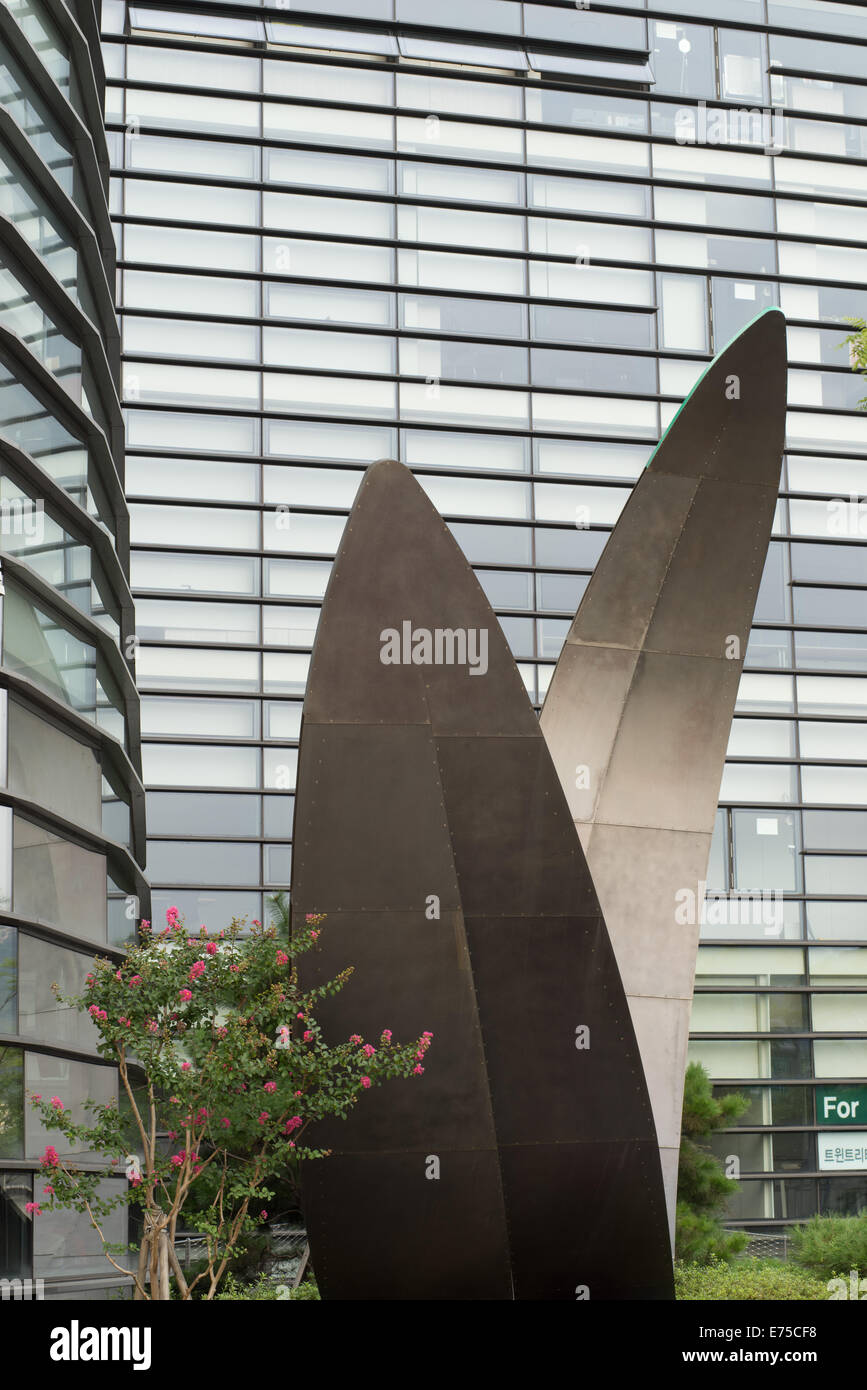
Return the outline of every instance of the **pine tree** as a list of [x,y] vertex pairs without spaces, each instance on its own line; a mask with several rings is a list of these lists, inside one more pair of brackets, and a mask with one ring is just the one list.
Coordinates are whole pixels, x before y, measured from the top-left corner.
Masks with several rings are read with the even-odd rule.
[[739,1188],[735,1181],[726,1177],[721,1164],[703,1143],[716,1131],[733,1123],[749,1106],[749,1099],[737,1093],[716,1099],[708,1073],[699,1063],[691,1063],[686,1071],[678,1178],[678,1195],[676,1221],[676,1258],[703,1264],[710,1263],[714,1258],[729,1261],[746,1246],[747,1238],[744,1234],[726,1231],[721,1224],[720,1213],[726,1199]]

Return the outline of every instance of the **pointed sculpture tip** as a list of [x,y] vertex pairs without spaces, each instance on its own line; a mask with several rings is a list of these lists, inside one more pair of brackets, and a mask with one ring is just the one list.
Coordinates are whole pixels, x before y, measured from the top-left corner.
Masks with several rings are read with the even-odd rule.
[[703,376],[730,350],[738,345],[742,345],[755,333],[770,329],[775,332],[782,330],[784,340],[786,327],[786,316],[778,306],[768,306],[760,311],[736,332],[716,351]]
[[384,457],[370,463],[365,472],[363,481],[389,473],[397,475],[410,472],[404,464],[395,459]]
[[386,457],[374,461],[365,469],[358,492],[357,497],[370,488],[395,482],[403,478],[408,478],[415,481],[411,470],[402,463],[395,459]]

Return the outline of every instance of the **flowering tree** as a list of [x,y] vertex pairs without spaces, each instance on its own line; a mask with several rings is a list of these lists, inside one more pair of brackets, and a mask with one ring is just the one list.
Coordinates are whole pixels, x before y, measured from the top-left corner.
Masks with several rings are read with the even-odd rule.
[[[852,326],[853,330],[843,341],[841,346],[848,344],[851,368],[867,378],[867,324],[863,318],[850,317],[848,321]],[[867,409],[867,396],[858,401],[857,405],[860,410]]]
[[[88,1215],[111,1265],[134,1280],[136,1299],[169,1299],[171,1271],[184,1301],[202,1280],[204,1297],[212,1300],[232,1255],[242,1248],[242,1238],[268,1218],[262,1204],[274,1194],[268,1183],[296,1172],[300,1161],[326,1157],[328,1152],[302,1142],[309,1124],[326,1117],[347,1117],[365,1091],[390,1078],[421,1076],[431,1033],[408,1045],[397,1045],[387,1028],[373,1045],[357,1034],[333,1047],[325,1043],[313,1013],[318,1001],[341,990],[352,972],[350,967],[328,983],[302,991],[293,959],[316,945],[324,917],[312,914],[284,951],[274,929],[254,921],[248,933],[239,919],[216,936],[188,933],[176,909],[170,908],[165,930],[157,934],[143,921],[141,938],[122,963],[97,958],[83,994],[61,1000],[90,1015],[99,1033],[98,1052],[117,1064],[129,1115],[113,1103],[84,1102],[91,1122],[75,1123],[60,1097],[29,1096],[47,1128],[59,1129],[71,1148],[98,1154],[124,1170],[129,1182],[114,1195],[105,1196],[104,1173],[85,1172],[49,1144],[42,1159],[45,1201],[28,1204],[34,1215],[60,1206]],[[123,1247],[112,1246],[103,1233],[104,1218],[121,1204],[139,1204],[145,1220],[136,1269],[125,1268]],[[178,1220],[192,1192],[204,1199],[186,1221],[205,1236],[206,1267],[188,1283],[173,1250]]]

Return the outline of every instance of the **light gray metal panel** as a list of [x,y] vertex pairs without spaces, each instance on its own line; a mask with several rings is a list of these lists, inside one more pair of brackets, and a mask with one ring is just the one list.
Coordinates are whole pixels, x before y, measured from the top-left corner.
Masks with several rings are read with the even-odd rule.
[[[784,439],[786,396],[785,319],[771,309],[754,320],[712,363],[678,413],[633,491],[596,568],[562,651],[540,719],[580,835],[624,981],[653,1106],[673,1235],[683,1082],[704,877],[730,725],[773,520]],[[590,787],[575,786],[578,766],[587,764]]]

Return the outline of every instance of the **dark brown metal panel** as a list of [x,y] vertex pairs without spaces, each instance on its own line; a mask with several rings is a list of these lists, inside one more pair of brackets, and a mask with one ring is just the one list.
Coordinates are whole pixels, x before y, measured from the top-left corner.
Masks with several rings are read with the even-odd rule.
[[496,1301],[512,1300],[513,1290],[503,1231],[498,1152],[470,1150],[447,1154],[435,1144],[428,1152],[443,1159],[439,1178],[426,1179],[425,1153],[334,1154],[331,1158],[304,1165],[304,1214],[311,1245],[311,1259],[321,1295],[325,1300],[435,1301],[439,1300]]
[[[296,811],[293,912],[327,911],[321,955],[301,957],[302,978],[312,983],[351,962],[357,969],[345,990],[319,1010],[329,1038],[390,1027],[402,1038],[435,1033],[422,1078],[363,1097],[348,1123],[321,1128],[335,1154],[305,1171],[305,1204],[314,1266],[328,1298],[573,1298],[576,1283],[590,1283],[592,1296],[635,1297],[634,1244],[649,1252],[642,1279],[658,1298],[673,1294],[660,1171],[653,1121],[623,988],[566,800],[503,634],[469,566],[409,471],[385,461],[368,470],[347,528],[319,625],[302,731]],[[381,636],[406,622],[412,632],[485,633],[485,663],[382,664]],[[604,1241],[598,1228],[582,1245],[580,1228],[589,1211],[607,1211]],[[626,1151],[642,1154],[640,1202],[633,1197],[637,1169]],[[442,900],[439,921],[424,915],[431,894]],[[623,1160],[600,1164],[600,1139]],[[589,1048],[576,1048],[577,1028],[589,1026]],[[439,1177],[425,1175],[431,1156],[439,1163]]]
[[390,1028],[398,1040],[410,1039],[428,1030],[434,1034],[435,1046],[426,1057],[423,1077],[392,1082],[363,1096],[352,1122],[328,1121],[316,1132],[323,1145],[345,1153],[401,1151],[448,1153],[494,1147],[491,1110],[475,996],[462,916],[458,913],[445,914],[440,921],[426,921],[420,913],[329,914],[320,949],[304,958],[304,983],[319,984],[332,978],[349,964],[356,968],[340,995],[321,1001],[316,1014],[327,1039],[341,1039],[355,1031],[376,1046],[383,1028]]
[[[642,1140],[652,1133],[653,1123],[643,1074],[622,1009],[622,986],[603,920],[600,916],[468,917],[467,926],[479,1012],[484,1021],[485,1050],[499,1143],[505,1147],[535,1145]],[[509,1213],[512,1232],[522,1227],[527,1215],[512,1203]]]
[[[429,725],[313,724],[305,718],[302,740],[303,780],[299,772],[298,797],[303,797],[303,817],[296,809],[294,894],[298,900],[314,905],[305,910],[321,912],[371,910],[416,911],[423,921],[426,896],[438,895],[442,912],[461,907],[438,772],[437,748]],[[334,846],[340,846],[340,864],[335,871]]]
[[[446,737],[436,739],[443,791],[465,916],[555,916],[598,913],[598,903],[559,783],[551,780],[552,762],[525,694],[532,737]],[[497,628],[498,641],[505,641]]]
[[[671,1274],[663,1204],[658,1185],[659,1159],[654,1141],[543,1145],[505,1147],[500,1154],[505,1183],[524,1219],[513,1233],[515,1298],[521,1300],[625,1300],[658,1300],[668,1298]],[[659,1223],[648,1222],[649,1209],[659,1210]],[[632,1230],[632,1240],[624,1240],[621,1234]],[[558,1237],[553,1243],[548,1234],[554,1230]]]
[[[698,932],[698,911],[730,726],[776,504],[787,405],[785,319],[775,309],[758,317],[711,364],[669,427],[643,476],[639,479],[596,567],[552,678],[541,720],[596,886],[629,1000],[656,1119],[673,1234],[683,1080]],[[696,899],[693,918],[676,917],[685,889]],[[586,767],[585,785],[574,785],[577,767]]]

